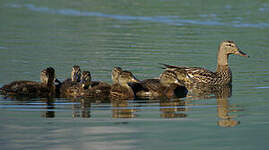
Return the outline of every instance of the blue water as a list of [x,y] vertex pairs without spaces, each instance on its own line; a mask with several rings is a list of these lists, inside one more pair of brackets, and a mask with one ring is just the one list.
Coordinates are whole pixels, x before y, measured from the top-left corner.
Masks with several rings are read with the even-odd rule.
[[229,57],[229,64],[233,73],[233,82],[232,95],[220,98],[213,95],[205,97],[189,97],[167,101],[155,100],[127,100],[120,103],[61,98],[47,99],[40,98],[28,99],[19,99],[0,97],[0,138],[1,150],[9,149],[98,149],[125,149],[206,149],[219,150],[242,149],[246,150],[259,149],[268,149],[269,111],[268,91],[269,83],[268,43],[269,35],[269,3],[265,1],[233,1],[229,2],[193,0],[183,1],[159,0],[136,1],[114,0],[60,1],[4,0],[0,3],[0,69],[0,87],[15,80],[24,80],[39,81],[40,71],[49,66],[55,67],[57,79],[64,80],[70,76],[71,67],[75,64],[80,65],[81,69],[90,71],[94,80],[101,80],[111,84],[111,71],[113,67],[118,66],[133,72],[138,79],[154,78],[159,76],[162,71],[160,63],[175,65],[204,67],[214,72],[216,65],[216,56],[219,43],[224,40],[234,40],[241,49],[248,54],[250,58],[235,56]]
[[[195,25],[216,26],[225,26],[240,27],[261,28],[267,28],[269,27],[269,23],[267,22],[251,23],[244,22],[244,21],[243,17],[235,17],[231,18],[232,20],[228,22],[224,22],[221,15],[213,14],[202,14],[194,17],[198,19],[194,20],[188,19],[183,19],[183,17],[177,16],[131,16],[115,14],[107,14],[99,12],[94,12],[82,11],[74,9],[56,9],[45,7],[40,7],[36,6],[33,4],[22,4],[24,5],[16,4],[8,4],[7,7],[16,8],[26,8],[32,11],[37,12],[53,14],[65,15],[70,16],[76,16],[97,17],[101,17],[119,20],[133,21],[145,21],[161,23],[172,25],[180,26],[189,25]],[[262,12],[267,12],[269,11],[263,8],[258,9]],[[227,7],[227,9],[232,9],[229,7]]]

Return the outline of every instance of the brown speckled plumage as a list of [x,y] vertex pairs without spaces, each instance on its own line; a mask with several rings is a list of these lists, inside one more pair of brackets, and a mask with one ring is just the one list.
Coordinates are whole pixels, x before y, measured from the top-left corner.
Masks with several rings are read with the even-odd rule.
[[139,98],[160,99],[164,99],[168,98],[177,97],[180,95],[180,97],[184,97],[185,94],[186,96],[186,89],[178,80],[176,74],[172,71],[167,70],[161,74],[159,79],[147,79],[142,81],[138,83],[142,88],[141,88],[138,90],[136,90],[138,86],[134,87],[136,95]]
[[78,65],[74,65],[72,68],[71,74],[71,78],[69,78],[65,80],[60,84],[59,88],[60,96],[63,97],[73,97],[77,96],[81,87],[81,82],[80,84],[81,76],[81,71],[79,66]]
[[191,85],[198,86],[205,86],[205,85],[209,86],[220,85],[231,84],[232,82],[232,74],[231,70],[228,65],[228,58],[230,54],[234,54],[242,56],[248,57],[246,54],[239,50],[239,49],[236,44],[232,41],[224,41],[220,44],[219,48],[218,57],[218,63],[217,67],[216,72],[213,72],[209,70],[203,68],[195,67],[190,67],[176,66],[168,65],[164,64],[167,70],[173,71],[177,74],[177,78],[182,81],[187,86],[193,86]]
[[134,99],[135,95],[132,89],[129,85],[130,82],[139,82],[131,72],[127,71],[121,71],[119,75],[118,80],[115,81],[117,82],[113,84],[111,88],[110,94],[110,98],[113,100],[123,100]]
[[54,83],[55,79],[55,70],[51,67],[50,67],[41,71],[40,78],[41,82],[29,81],[15,81],[5,85],[1,88],[0,89],[1,94],[9,96],[28,97],[32,98],[37,97],[47,97],[54,96],[55,92],[55,87]]
[[80,96],[82,97],[95,99],[100,100],[108,100],[109,98],[109,97],[111,86],[110,84],[100,81],[92,81],[89,87],[90,88],[84,89],[83,88],[80,92]]

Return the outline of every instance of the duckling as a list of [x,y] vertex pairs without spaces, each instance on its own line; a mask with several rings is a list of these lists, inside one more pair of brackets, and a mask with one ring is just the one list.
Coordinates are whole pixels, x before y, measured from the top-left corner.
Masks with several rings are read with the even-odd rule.
[[71,75],[71,79],[66,79],[69,80],[77,82],[80,82],[81,78],[81,71],[80,66],[76,65],[75,64],[72,68]]
[[83,71],[81,78],[82,89],[80,90],[79,95],[82,97],[92,98],[100,100],[108,100],[109,98],[110,91],[111,87],[108,83],[100,81],[91,81],[91,73],[88,71]]
[[[127,71],[123,71],[119,74],[118,79],[119,80],[114,80],[117,82],[113,84],[110,91],[110,98],[113,100],[123,100],[134,99],[135,95],[132,89],[128,84],[130,82],[139,82],[131,72]],[[113,74],[112,75],[113,77]]]
[[[140,90],[134,90],[137,92],[135,93],[138,98],[161,99],[159,98],[166,98],[181,97],[185,97],[187,93],[187,89],[184,86],[177,78],[176,74],[172,71],[167,70],[161,74],[159,79],[147,79],[140,82],[138,84],[144,88],[140,88]],[[137,88],[132,87],[135,89]]]
[[235,43],[235,42],[228,40],[227,40],[220,43],[217,59],[217,65],[216,72],[213,72],[209,70],[202,68],[197,67],[193,67],[175,66],[163,64],[167,70],[173,71],[177,74],[177,78],[184,83],[187,87],[194,86],[209,86],[222,85],[231,84],[232,82],[232,73],[230,68],[228,64],[228,58],[230,54],[233,54],[246,57],[249,57],[246,53],[242,52]]
[[40,78],[41,82],[29,81],[14,81],[9,84],[4,85],[0,90],[1,94],[9,96],[22,97],[28,97],[32,98],[37,97],[47,97],[54,96],[55,92],[55,70],[51,67],[49,67],[41,71]]
[[92,79],[90,71],[83,71],[81,77],[80,81],[82,88],[86,90],[86,89],[91,88],[91,85]]
[[118,83],[118,79],[121,72],[123,71],[122,68],[118,67],[114,67],[112,70],[112,77],[111,75],[113,84],[116,83]]
[[71,78],[69,78],[65,80],[61,83],[59,87],[60,95],[62,97],[66,97],[67,95],[67,97],[71,96],[72,97],[76,95],[77,95],[75,91],[77,90],[74,90],[80,86],[79,82],[80,84],[81,76],[81,71],[79,66],[78,65],[74,65],[72,68],[71,74]]

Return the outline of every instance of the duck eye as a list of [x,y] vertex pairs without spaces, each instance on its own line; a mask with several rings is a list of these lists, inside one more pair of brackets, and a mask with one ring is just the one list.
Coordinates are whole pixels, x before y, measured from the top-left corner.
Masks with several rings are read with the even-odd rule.
[[226,46],[233,47],[233,45],[231,44],[229,44]]

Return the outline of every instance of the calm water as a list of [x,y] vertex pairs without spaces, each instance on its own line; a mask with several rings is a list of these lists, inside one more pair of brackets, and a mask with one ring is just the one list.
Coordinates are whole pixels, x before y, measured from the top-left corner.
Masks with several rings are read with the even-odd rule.
[[249,59],[237,56],[231,56],[229,62],[233,72],[233,88],[231,97],[217,98],[213,96],[209,98],[192,98],[175,99],[168,101],[127,101],[120,103],[110,103],[90,102],[86,100],[58,99],[40,99],[20,100],[0,98],[0,138],[1,150],[8,149],[97,149],[157,149],[206,149],[219,150],[242,149],[246,150],[259,149],[268,149],[269,114],[269,48],[269,2],[260,0],[252,1],[245,1],[241,0],[229,2],[187,0],[183,1],[167,0],[128,1],[124,0],[80,0],[74,1],[68,0],[62,1],[0,0],[0,66],[1,70],[0,79],[0,86],[15,80],[30,80],[39,81],[40,70],[49,66],[55,67],[57,78],[63,80],[70,75],[71,67],[75,64],[80,65],[83,70],[91,70],[94,80],[101,80],[111,83],[110,75],[112,67],[117,66],[130,70],[140,79],[157,77],[162,71],[160,63],[164,63],[176,65],[199,66],[214,70],[216,65],[216,56],[218,45],[224,39],[234,40],[240,48],[250,55]]

